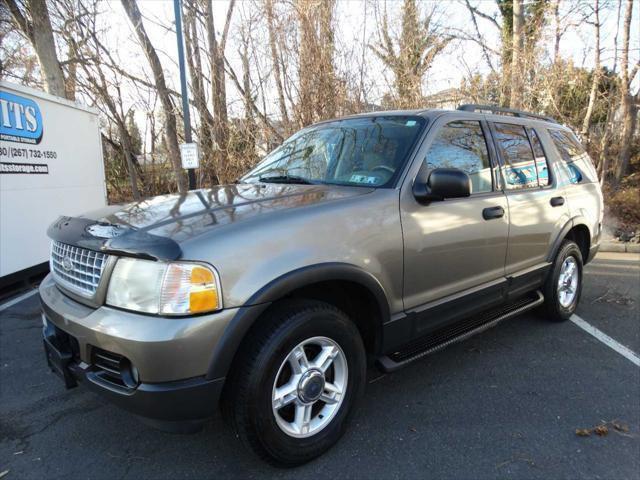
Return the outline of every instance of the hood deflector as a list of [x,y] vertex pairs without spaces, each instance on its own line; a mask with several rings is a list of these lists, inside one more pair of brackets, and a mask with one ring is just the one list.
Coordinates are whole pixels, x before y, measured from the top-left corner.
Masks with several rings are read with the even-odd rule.
[[53,240],[79,247],[116,255],[168,261],[179,259],[182,255],[182,251],[178,243],[169,238],[155,235],[130,227],[106,223],[86,218],[61,216],[47,229],[47,235]]

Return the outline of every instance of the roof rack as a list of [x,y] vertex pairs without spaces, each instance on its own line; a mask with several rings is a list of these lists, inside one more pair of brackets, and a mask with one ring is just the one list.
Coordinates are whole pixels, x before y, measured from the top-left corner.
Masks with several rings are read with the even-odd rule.
[[546,116],[514,109],[499,107],[498,106],[474,104],[462,104],[456,110],[473,112],[484,111],[499,114],[503,114],[515,116],[515,117],[530,118],[541,120],[554,123],[560,123],[553,118]]

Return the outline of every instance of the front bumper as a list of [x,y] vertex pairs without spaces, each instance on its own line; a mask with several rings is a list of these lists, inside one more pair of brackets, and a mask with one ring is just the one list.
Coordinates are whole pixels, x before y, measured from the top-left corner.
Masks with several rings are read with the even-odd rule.
[[[40,286],[40,296],[43,312],[43,335],[47,360],[52,369],[61,374],[68,389],[79,382],[121,407],[143,417],[163,421],[199,420],[213,416],[224,382],[224,378],[210,378],[208,374],[214,350],[227,325],[240,309],[223,310],[214,314],[185,318],[163,318],[126,312],[107,307],[92,309],[64,296],[49,275]],[[95,353],[105,351],[126,359],[137,370],[138,378],[134,385],[119,385],[109,381],[95,361]]]
[[72,352],[59,348],[54,337],[50,334],[51,326],[44,327],[44,345],[48,363],[52,370],[61,376],[67,388],[72,388],[81,383],[118,406],[142,417],[160,422],[191,422],[206,419],[213,415],[224,384],[224,378],[213,380],[206,380],[203,376],[180,381],[157,383],[141,383],[134,389],[119,388],[107,381],[89,364],[74,361]]

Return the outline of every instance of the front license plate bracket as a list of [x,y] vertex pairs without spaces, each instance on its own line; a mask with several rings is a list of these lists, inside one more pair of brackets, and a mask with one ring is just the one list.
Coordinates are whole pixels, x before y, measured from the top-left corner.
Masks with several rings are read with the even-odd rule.
[[69,352],[62,352],[53,345],[46,337],[43,341],[47,362],[52,371],[60,376],[63,380],[67,389],[69,389],[77,386],[77,381],[69,369],[69,365],[72,360],[72,354]]

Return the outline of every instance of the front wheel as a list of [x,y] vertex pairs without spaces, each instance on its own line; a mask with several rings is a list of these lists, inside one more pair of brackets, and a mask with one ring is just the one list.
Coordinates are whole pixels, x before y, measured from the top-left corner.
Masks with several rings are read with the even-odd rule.
[[583,259],[579,247],[572,241],[567,240],[561,246],[545,282],[544,287],[544,292],[545,301],[541,310],[548,319],[554,321],[565,321],[575,312],[581,295],[582,285]]
[[225,410],[241,440],[262,458],[277,466],[296,466],[317,457],[333,445],[343,433],[353,405],[363,391],[366,371],[365,351],[359,332],[355,326],[344,313],[332,306],[319,301],[295,300],[276,305],[265,317],[259,319],[260,325],[251,335],[241,352],[230,379],[229,390],[224,394]]

